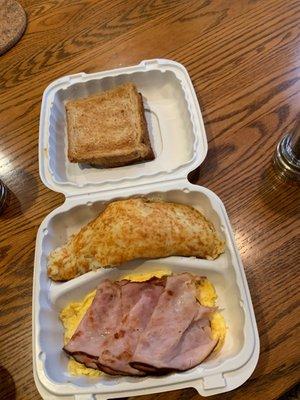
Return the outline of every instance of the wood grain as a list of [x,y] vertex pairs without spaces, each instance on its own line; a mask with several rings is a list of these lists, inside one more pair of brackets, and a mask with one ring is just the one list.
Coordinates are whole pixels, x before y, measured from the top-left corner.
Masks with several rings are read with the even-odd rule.
[[[279,182],[270,167],[272,154],[280,137],[293,128],[300,115],[300,39],[299,34],[300,4],[299,0],[176,0],[114,0],[73,0],[22,0],[29,24],[24,36],[18,44],[0,58],[0,176],[12,192],[10,204],[0,221],[0,400],[34,400],[40,398],[33,381],[31,347],[31,301],[34,249],[36,232],[43,218],[63,201],[63,196],[45,189],[39,178],[37,153],[39,114],[43,90],[53,80],[65,74],[96,71],[135,64],[143,59],[170,58],[183,63],[191,75],[203,113],[209,142],[209,153],[203,164],[190,175],[190,179],[213,190],[221,197],[228,211],[242,257],[252,296],[261,340],[261,353],[258,365],[252,377],[238,390],[211,399],[248,399],[267,400],[276,399],[299,380],[299,261],[299,207],[300,201],[299,188]],[[143,400],[166,399],[179,400],[200,398],[194,388],[137,398]]]

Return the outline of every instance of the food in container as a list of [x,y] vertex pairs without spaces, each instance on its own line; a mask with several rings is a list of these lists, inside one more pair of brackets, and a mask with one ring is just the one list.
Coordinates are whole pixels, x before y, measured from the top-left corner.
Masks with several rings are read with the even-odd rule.
[[[187,174],[201,164],[207,154],[207,142],[200,110],[192,84],[187,72],[183,66],[170,60],[149,60],[136,66],[87,75],[83,73],[59,79],[51,84],[44,93],[41,110],[39,150],[40,176],[46,186],[67,196],[65,202],[46,217],[38,230],[35,257],[33,300],[33,357],[35,382],[44,399],[75,399],[99,398],[104,399],[168,391],[188,387],[195,387],[200,394],[205,396],[226,392],[240,386],[250,376],[256,365],[259,352],[259,340],[249,291],[241,260],[238,253],[226,211],[220,199],[211,191],[201,186],[192,185],[187,179]],[[135,377],[119,376],[74,376],[68,369],[68,356],[62,353],[64,331],[59,318],[59,312],[71,303],[82,301],[85,296],[95,290],[104,279],[116,281],[129,274],[151,274],[157,265],[176,274],[186,272],[200,277],[205,275],[214,286],[218,295],[217,305],[228,327],[224,344],[220,352],[214,353],[199,365],[187,371],[160,376]],[[201,212],[214,226],[218,235],[226,242],[224,254],[213,260],[176,256],[152,260],[139,259],[123,263],[121,268],[112,268],[90,271],[67,282],[52,282],[47,275],[47,257],[55,249],[65,244],[70,236],[99,215],[110,203],[123,199],[145,196],[190,206]],[[96,94],[127,82],[133,82],[143,96],[150,141],[155,155],[155,160],[144,163],[110,169],[100,169],[69,163],[67,155],[65,101]]]
[[100,94],[66,102],[68,146],[68,158],[70,162],[85,163],[105,167],[114,167],[126,165],[140,161],[153,160],[154,156],[150,143],[147,126],[145,119],[142,97],[138,92],[134,84],[130,83],[126,83],[110,90],[102,92]]
[[222,347],[226,332],[225,322],[222,316],[214,306],[217,295],[212,284],[204,277],[194,276],[188,273],[174,274],[163,273],[160,277],[154,276],[143,278],[133,275],[119,281],[103,280],[95,291],[87,295],[83,302],[68,305],[60,312],[60,317],[66,329],[64,351],[71,356],[68,367],[70,372],[93,376],[97,370],[114,375],[142,376],[148,374],[160,374],[189,369],[200,363],[213,351]]
[[59,281],[68,280],[95,268],[116,266],[128,261],[140,258],[157,258],[175,255],[188,256],[196,256],[201,258],[214,259],[224,251],[224,243],[218,236],[212,223],[205,218],[202,214],[195,209],[186,205],[142,198],[133,198],[110,203],[102,213],[69,239],[66,245],[62,246],[50,253],[48,267],[48,274],[51,279]]

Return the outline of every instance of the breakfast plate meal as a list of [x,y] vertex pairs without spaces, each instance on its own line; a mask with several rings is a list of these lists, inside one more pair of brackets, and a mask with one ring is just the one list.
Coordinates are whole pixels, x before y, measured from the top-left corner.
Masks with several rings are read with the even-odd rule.
[[187,179],[188,173],[200,165],[207,153],[207,142],[200,109],[189,75],[182,65],[169,60],[148,60],[136,66],[87,75],[83,73],[60,78],[48,86],[43,95],[40,123],[39,154],[40,177],[46,186],[65,195],[66,201],[46,217],[38,230],[36,245],[33,290],[33,366],[36,385],[43,399],[104,399],[139,395],[193,387],[204,397],[233,390],[249,378],[258,362],[259,340],[249,289],[225,208],[219,198],[207,188],[191,184]]

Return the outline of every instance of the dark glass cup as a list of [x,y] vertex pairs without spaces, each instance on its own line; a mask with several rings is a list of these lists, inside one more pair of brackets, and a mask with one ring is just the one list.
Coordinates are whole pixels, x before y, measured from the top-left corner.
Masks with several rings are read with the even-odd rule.
[[9,196],[9,192],[7,187],[0,179],[0,213],[3,211],[8,204]]
[[296,128],[293,132],[288,134],[284,136],[278,144],[273,158],[273,163],[276,172],[280,178],[287,181],[291,180],[295,182],[300,183],[300,122],[298,122]]

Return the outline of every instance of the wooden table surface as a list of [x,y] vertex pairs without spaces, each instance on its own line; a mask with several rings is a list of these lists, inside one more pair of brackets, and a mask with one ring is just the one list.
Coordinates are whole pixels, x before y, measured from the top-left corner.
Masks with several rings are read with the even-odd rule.
[[[97,71],[137,64],[143,59],[168,58],[184,63],[190,74],[202,109],[209,145],[208,157],[199,169],[190,175],[190,179],[215,191],[223,200],[232,223],[250,287],[260,335],[261,349],[259,363],[252,377],[238,390],[211,399],[247,399],[266,400],[275,399],[295,384],[299,378],[299,308],[299,242],[296,236],[299,231],[299,188],[281,183],[272,175],[270,168],[271,157],[279,138],[294,127],[296,120],[300,118],[300,37],[299,33],[300,0],[197,0],[191,1],[153,0],[100,0],[22,0],[28,16],[28,26],[24,36],[16,46],[0,58],[0,176],[12,192],[10,205],[0,220],[0,399],[40,399],[32,376],[31,326],[32,279],[35,239],[38,227],[44,217],[64,201],[63,196],[47,189],[40,181],[38,170],[38,134],[40,106],[43,90],[53,80],[66,74]],[[179,400],[200,398],[193,388],[174,392],[138,397],[142,400],[166,399]]]

